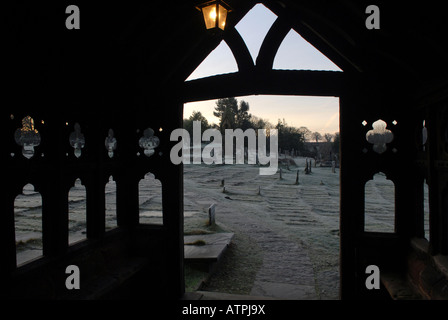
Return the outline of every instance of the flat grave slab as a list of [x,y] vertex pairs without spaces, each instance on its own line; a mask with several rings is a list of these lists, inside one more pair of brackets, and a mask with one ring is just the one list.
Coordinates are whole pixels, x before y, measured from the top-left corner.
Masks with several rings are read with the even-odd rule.
[[[185,260],[189,261],[202,262],[215,262],[219,260],[222,254],[230,243],[234,235],[233,233],[214,233],[216,234],[192,235],[184,236],[184,256]],[[203,243],[202,245],[193,245],[199,241]]]

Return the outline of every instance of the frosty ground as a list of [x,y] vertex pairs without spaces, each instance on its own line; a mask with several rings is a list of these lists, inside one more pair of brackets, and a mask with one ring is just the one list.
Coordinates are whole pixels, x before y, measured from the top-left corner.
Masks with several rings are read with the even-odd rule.
[[[186,213],[185,222],[185,230],[187,234],[205,222],[209,204],[216,203],[216,222],[221,228],[235,233],[234,239],[218,271],[205,286],[206,290],[243,294],[266,295],[275,291],[278,298],[323,299],[337,299],[339,282],[338,258],[339,252],[339,177],[338,170],[333,174],[330,168],[312,168],[312,174],[304,175],[305,159],[296,158],[288,167],[282,166],[282,180],[279,173],[269,176],[260,176],[257,165],[224,165],[220,166],[190,165],[184,166],[184,209]],[[299,184],[295,183],[299,170]]]

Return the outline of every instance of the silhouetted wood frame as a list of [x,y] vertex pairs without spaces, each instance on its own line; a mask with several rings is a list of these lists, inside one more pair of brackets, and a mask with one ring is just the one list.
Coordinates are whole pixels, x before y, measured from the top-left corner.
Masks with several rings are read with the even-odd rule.
[[298,95],[321,96],[340,96],[344,81],[344,73],[337,71],[284,70],[276,70],[272,69],[276,53],[292,26],[279,16],[274,22],[263,41],[255,65],[243,39],[234,27],[227,30],[223,38],[231,50],[238,67],[238,72],[219,75],[186,81],[183,87],[182,93],[183,103],[215,99],[233,96],[256,95],[264,94],[269,95]]
[[[264,0],[264,4],[280,17],[266,37],[255,64],[239,34],[230,28],[216,37],[205,31],[200,13],[186,0],[180,7],[164,1],[138,6],[102,6],[91,3],[83,9],[88,22],[80,32],[67,31],[63,24],[64,4],[58,6],[20,2],[9,15],[4,66],[4,113],[1,118],[4,141],[2,152],[5,192],[1,193],[2,213],[0,217],[0,271],[3,276],[3,298],[22,297],[24,293],[46,286],[40,272],[65,275],[65,266],[74,263],[86,248],[92,249],[132,242],[123,259],[136,252],[151,255],[149,266],[159,263],[141,284],[139,294],[153,293],[160,297],[180,298],[184,292],[183,259],[183,168],[170,163],[169,151],[176,143],[169,141],[169,132],[182,126],[183,102],[227,95],[232,90],[257,94],[334,94],[340,97],[341,184],[340,203],[340,244],[341,298],[369,298],[374,292],[365,289],[365,265],[400,260],[410,249],[409,240],[422,235],[422,184],[425,177],[430,191],[431,231],[430,256],[448,254],[447,181],[448,177],[447,126],[448,93],[446,77],[448,67],[443,41],[446,37],[443,12],[436,6],[408,6],[404,15],[402,6],[385,1],[380,9],[389,13],[388,27],[373,31],[365,29],[365,5],[357,1],[276,1]],[[32,183],[42,196],[43,258],[16,269],[14,226],[14,199],[26,183]],[[362,232],[364,184],[378,169],[391,176],[396,186],[397,233],[393,234],[366,234]],[[289,25],[343,69],[344,73],[272,70],[272,62]],[[238,63],[238,73],[227,75],[229,83],[225,88],[212,86],[202,78],[185,84],[185,79],[223,38],[230,47]],[[138,225],[138,181],[147,172],[157,170],[162,184],[164,226],[156,228]],[[67,193],[75,178],[80,178],[86,186],[88,206],[88,241],[82,246],[67,246]],[[399,152],[380,155],[362,152],[368,147],[362,120],[371,123],[380,117],[387,122],[398,120],[394,145]],[[30,115],[38,125],[43,119],[46,125],[39,125],[42,140],[32,159],[25,159],[11,135],[18,127],[17,120]],[[116,181],[118,230],[104,233],[104,187],[112,174]],[[162,127],[160,153],[156,158],[137,157],[139,132],[148,126]],[[87,139],[79,160],[74,156],[68,138],[74,122],[79,122]],[[234,25],[256,4],[253,0],[228,0],[235,10],[228,18],[228,26]],[[416,151],[413,137],[424,119],[428,130],[426,153]],[[114,158],[110,160],[104,147],[104,140],[112,127],[119,145]],[[419,18],[404,29],[410,15]],[[170,13],[176,21],[175,28],[164,13]],[[225,76],[211,78],[223,85]],[[204,93],[207,85],[216,92]],[[402,273],[410,270],[403,262]],[[33,291],[42,299],[44,292]],[[281,79],[289,75],[291,83]],[[280,82],[270,79],[277,74]],[[57,283],[67,291],[63,281]]]

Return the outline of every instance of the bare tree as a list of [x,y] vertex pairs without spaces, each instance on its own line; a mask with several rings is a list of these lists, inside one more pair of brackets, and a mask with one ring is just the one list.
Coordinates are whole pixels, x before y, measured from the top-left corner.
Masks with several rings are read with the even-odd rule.
[[333,138],[333,135],[329,133],[325,133],[324,136],[325,141],[327,142],[331,142]]
[[318,132],[313,132],[312,134],[312,138],[316,141],[317,144],[319,141],[320,140],[322,140],[322,135]]
[[312,139],[312,134],[311,130],[310,130],[307,128],[303,126],[299,128],[299,132],[301,132],[304,138],[304,141],[310,141],[308,140]]

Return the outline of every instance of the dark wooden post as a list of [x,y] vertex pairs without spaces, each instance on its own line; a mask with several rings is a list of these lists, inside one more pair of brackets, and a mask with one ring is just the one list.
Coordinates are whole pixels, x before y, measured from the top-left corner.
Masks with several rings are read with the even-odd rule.
[[56,256],[65,253],[68,247],[68,197],[69,187],[65,179],[66,174],[64,167],[66,160],[65,152],[68,144],[68,137],[66,133],[65,119],[58,116],[53,116],[47,122],[48,132],[52,133],[45,136],[44,143],[48,146],[46,149],[46,158],[48,171],[45,174],[45,178],[41,181],[43,232],[43,252],[44,256]]
[[[184,225],[183,210],[183,191],[183,164],[175,165],[170,161],[170,150],[177,142],[171,142],[162,148],[163,156],[162,160],[166,167],[165,174],[165,178],[162,185],[163,217],[163,223],[167,231],[166,243],[167,255],[168,278],[170,291],[169,294],[174,298],[179,298],[185,293],[184,272],[184,248],[183,229]],[[171,131],[177,128],[182,128],[183,104],[178,102],[172,102],[171,119],[166,130],[168,138]]]
[[431,254],[437,254],[440,250],[440,246],[439,242],[440,236],[439,220],[438,215],[440,211],[440,203],[439,198],[441,193],[438,172],[436,165],[436,161],[438,158],[438,146],[440,145],[438,128],[439,124],[438,113],[436,108],[429,108],[429,117],[426,122],[428,133],[427,149],[429,153],[428,170],[429,203],[430,211],[431,214],[429,224],[431,236],[430,239],[430,245],[429,249]]
[[[396,148],[389,161],[391,169],[394,173],[395,195],[395,231],[403,242],[403,244],[412,237],[418,235],[418,211],[416,210],[414,201],[410,201],[410,199],[418,199],[423,206],[422,180],[419,178],[418,169],[415,162],[416,154],[415,140],[408,137],[414,137],[414,127],[415,123],[412,114],[404,112],[397,113],[397,124],[392,129],[395,137],[392,148]],[[401,97],[399,101],[405,105],[412,105],[411,101],[407,101],[405,97]]]
[[0,259],[0,271],[2,275],[7,275],[15,269],[16,265],[16,246],[15,242],[14,221],[14,196],[3,191],[0,198],[3,204],[2,213],[0,219],[0,248],[2,256],[2,259]]
[[359,165],[357,162],[358,155],[362,152],[359,147],[359,130],[356,130],[358,124],[356,120],[354,109],[356,105],[348,95],[342,95],[340,98],[340,138],[341,136],[340,151],[341,156],[340,161],[340,299],[352,299],[356,297],[357,276],[356,278],[356,248],[357,236],[362,231],[364,204],[364,187],[357,172]]
[[134,118],[128,115],[123,115],[122,121],[118,130],[120,154],[120,166],[117,170],[116,177],[116,203],[117,225],[121,227],[129,227],[138,225],[139,211],[139,195],[138,184],[139,180],[138,173],[135,169],[136,154],[137,152],[136,146],[138,139]]
[[104,234],[105,228],[105,186],[103,176],[103,169],[104,145],[104,138],[102,134],[103,130],[102,124],[99,117],[90,117],[89,120],[90,124],[86,132],[91,146],[89,149],[88,160],[90,164],[89,169],[89,174],[87,175],[86,192],[86,203],[87,207],[86,211],[87,231],[87,238],[92,239],[99,238]]

